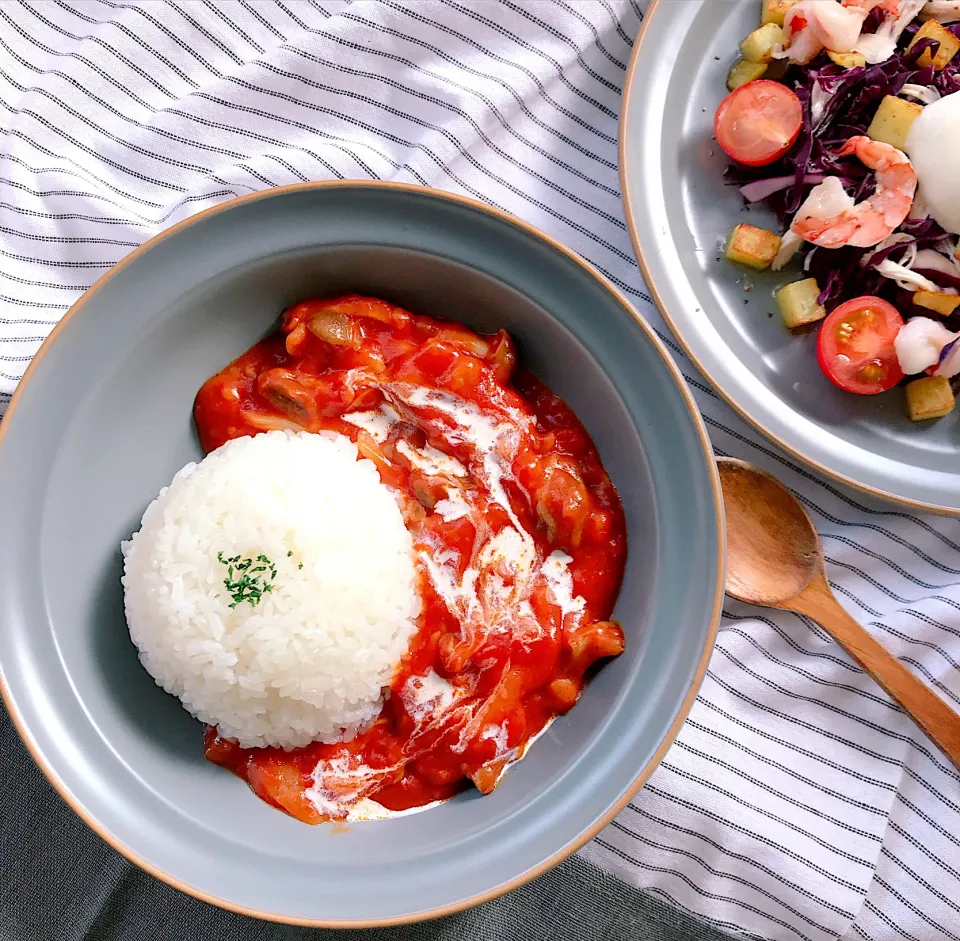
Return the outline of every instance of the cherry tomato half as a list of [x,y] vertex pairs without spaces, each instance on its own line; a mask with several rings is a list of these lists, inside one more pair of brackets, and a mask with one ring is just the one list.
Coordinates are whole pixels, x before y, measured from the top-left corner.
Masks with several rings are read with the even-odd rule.
[[830,313],[821,326],[817,344],[818,363],[825,376],[834,384],[845,391],[863,395],[877,394],[889,390],[904,378],[894,349],[894,340],[904,323],[900,313],[889,303],[874,296],[864,296],[847,301]]
[[725,97],[718,107],[714,121],[714,133],[719,144],[732,159],[744,165],[756,167],[772,163],[784,155],[796,140],[802,126],[803,115],[800,100],[794,92],[778,82],[767,80],[755,80],[742,85]]

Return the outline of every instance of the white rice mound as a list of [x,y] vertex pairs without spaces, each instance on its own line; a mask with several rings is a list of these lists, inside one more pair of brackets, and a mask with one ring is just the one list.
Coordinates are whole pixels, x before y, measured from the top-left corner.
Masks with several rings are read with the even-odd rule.
[[[275,431],[231,441],[196,464],[187,464],[146,510],[140,530],[124,544],[124,600],[128,626],[144,667],[166,691],[179,697],[190,713],[246,747],[273,745],[289,749],[315,741],[331,742],[349,739],[379,715],[383,693],[406,651],[420,610],[411,540],[394,496],[370,461],[359,459],[356,447],[345,435]],[[223,559],[267,557],[276,569],[273,587],[255,606],[248,599],[229,607],[236,598],[224,585],[229,573]]]

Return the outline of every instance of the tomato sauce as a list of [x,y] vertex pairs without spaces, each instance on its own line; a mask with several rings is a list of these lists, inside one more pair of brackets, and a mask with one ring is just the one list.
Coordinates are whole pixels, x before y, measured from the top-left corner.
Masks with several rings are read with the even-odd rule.
[[395,493],[413,542],[422,609],[413,638],[375,723],[345,744],[315,743],[299,749],[245,748],[206,729],[205,757],[242,777],[263,800],[309,823],[407,810],[448,798],[471,782],[483,793],[493,790],[505,769],[554,718],[572,708],[583,690],[585,671],[598,660],[623,652],[621,627],[609,621],[625,564],[626,536],[622,507],[589,435],[566,404],[529,373],[518,369],[514,345],[506,331],[482,337],[461,325],[412,314],[383,300],[350,295],[302,302],[285,311],[279,329],[207,381],[196,396],[194,415],[203,448],[209,452],[233,438],[275,429],[339,432],[350,437]]

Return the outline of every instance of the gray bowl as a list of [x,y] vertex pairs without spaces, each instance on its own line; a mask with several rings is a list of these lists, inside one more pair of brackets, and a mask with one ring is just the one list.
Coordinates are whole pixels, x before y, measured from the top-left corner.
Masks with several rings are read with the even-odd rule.
[[[292,923],[333,926],[397,923],[447,913],[504,892],[556,863],[595,833],[639,788],[673,739],[695,696],[713,644],[723,587],[723,531],[719,485],[704,428],[675,366],[653,333],[608,283],[572,253],[511,217],[459,197],[397,184],[333,183],[287,187],[224,204],[174,227],[136,251],[90,289],[58,326],[28,371],[0,428],[0,624],[0,661],[6,705],[36,760],[65,799],[107,841],[145,869],[193,895],[236,911]],[[127,633],[121,606],[119,542],[134,530],[145,506],[183,464],[200,456],[190,411],[201,382],[270,330],[283,307],[304,297],[352,289],[385,297],[415,310],[458,319],[479,330],[510,329],[536,373],[569,401],[591,432],[625,505],[630,544],[625,581],[615,615],[625,626],[627,653],[600,669],[572,714],[556,722],[491,796],[468,793],[424,814],[362,825],[308,827],[268,807],[229,773],[203,760],[200,726],[141,669]]]

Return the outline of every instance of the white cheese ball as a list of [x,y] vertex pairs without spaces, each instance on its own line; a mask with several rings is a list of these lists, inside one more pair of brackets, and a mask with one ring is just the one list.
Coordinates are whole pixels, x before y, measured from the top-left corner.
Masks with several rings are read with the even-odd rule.
[[960,234],[960,93],[946,96],[926,106],[910,127],[906,141],[906,150],[917,174],[921,194],[933,218],[948,232]]

